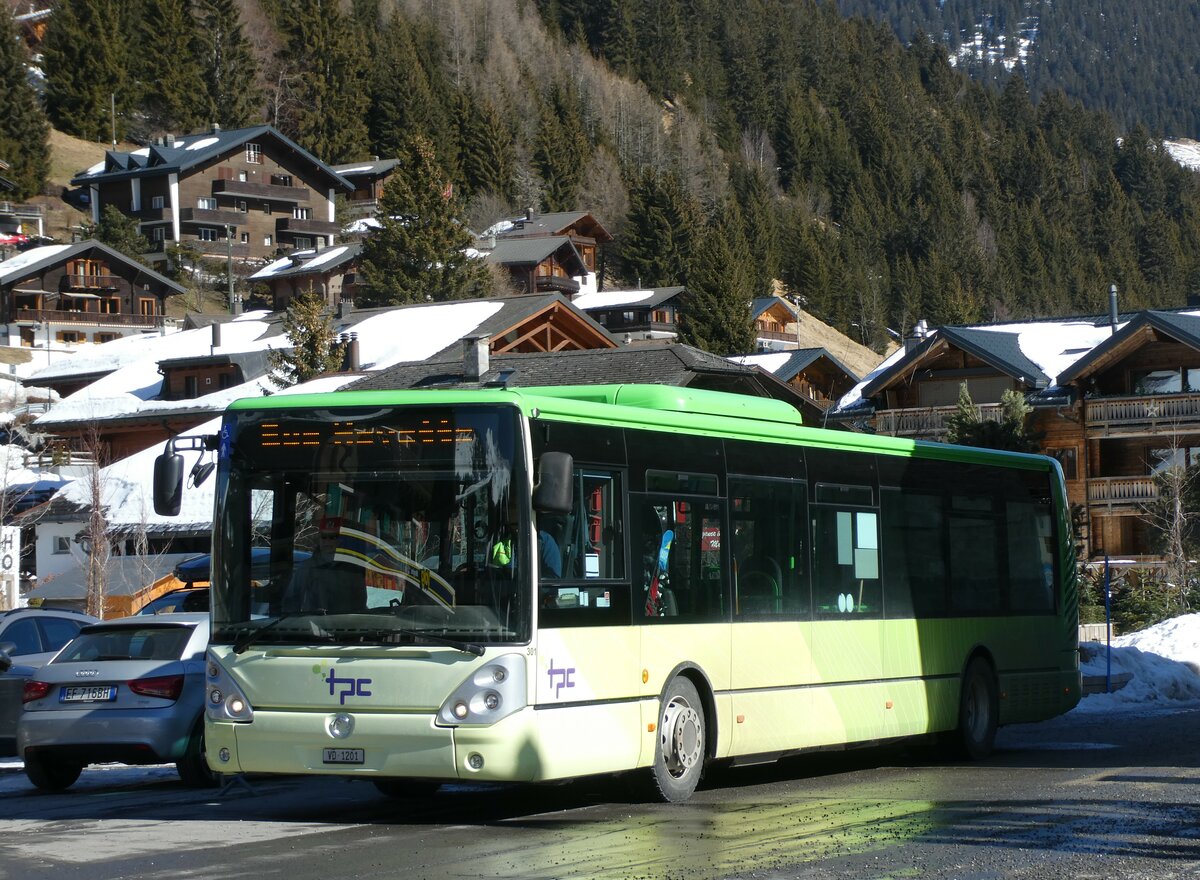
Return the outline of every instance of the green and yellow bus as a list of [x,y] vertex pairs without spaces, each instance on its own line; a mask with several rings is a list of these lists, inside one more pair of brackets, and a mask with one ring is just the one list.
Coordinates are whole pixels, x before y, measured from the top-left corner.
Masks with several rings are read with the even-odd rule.
[[[206,732],[208,761],[220,773],[332,774],[371,779],[388,794],[417,793],[453,781],[540,781],[641,769],[663,800],[684,801],[711,762],[759,762],[808,750],[936,734],[970,758],[990,753],[998,725],[1049,718],[1072,708],[1080,696],[1074,554],[1061,471],[1050,458],[806,428],[793,408],[779,401],[665,386],[612,385],[507,389],[344,392],[241,400],[229,407],[219,435],[203,443],[218,450]],[[183,459],[170,449],[156,465],[156,505],[166,513],[179,503]],[[250,560],[270,548],[269,577]]]

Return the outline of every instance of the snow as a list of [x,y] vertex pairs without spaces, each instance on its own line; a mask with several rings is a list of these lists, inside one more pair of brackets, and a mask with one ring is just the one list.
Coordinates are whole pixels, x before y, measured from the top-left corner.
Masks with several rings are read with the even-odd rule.
[[343,234],[365,234],[377,229],[381,228],[382,224],[376,218],[365,218],[353,221],[343,227]]
[[19,271],[34,263],[52,256],[72,246],[68,244],[38,246],[20,253],[0,263],[0,283],[4,283],[16,276]]
[[769,353],[752,355],[736,356],[729,358],[732,362],[749,366],[758,366],[773,374],[785,367],[793,355],[794,351],[782,351]]
[[[1200,707],[1200,613],[1173,618],[1138,632],[1116,637],[1112,640],[1111,671],[1113,677],[1128,672],[1133,677],[1124,687],[1111,693],[1095,694],[1085,697],[1074,712],[1109,712],[1119,710],[1142,710],[1153,707]],[[1081,668],[1085,676],[1105,676],[1108,664],[1105,645],[1098,643],[1087,643],[1082,646]]]
[[212,137],[203,138],[186,146],[186,150],[192,151],[204,149],[218,143],[220,138]]
[[345,168],[338,171],[339,174],[343,175],[347,174],[360,173],[371,171],[374,166],[368,165],[366,166],[361,166],[349,168]]
[[386,312],[366,318],[352,328],[358,334],[360,359],[365,369],[378,370],[400,363],[425,360],[460,339],[472,335],[473,330],[502,309],[503,303],[496,301],[473,301],[457,303],[443,303]]
[[582,294],[574,298],[571,303],[581,310],[587,310],[601,308],[613,308],[646,301],[654,296],[654,291],[648,290],[629,290],[627,291],[611,291]]
[[338,246],[319,253],[312,259],[303,264],[305,269],[310,269],[318,267],[334,260],[346,253],[350,249],[346,246]]
[[1191,139],[1182,138],[1164,141],[1164,146],[1168,153],[1182,166],[1191,170],[1200,170],[1200,142]]

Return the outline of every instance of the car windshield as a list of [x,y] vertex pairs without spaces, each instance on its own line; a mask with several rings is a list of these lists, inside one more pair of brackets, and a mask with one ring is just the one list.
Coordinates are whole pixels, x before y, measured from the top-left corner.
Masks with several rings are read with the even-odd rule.
[[529,565],[516,489],[524,480],[515,409],[478,406],[452,408],[336,410],[303,413],[240,413],[229,416],[224,430],[230,452],[218,489],[218,528],[214,535],[213,612],[214,642],[244,644],[252,632],[254,642],[317,642],[392,644],[420,641],[419,634],[473,642],[509,642],[527,639],[531,613],[520,575]]
[[52,662],[56,664],[114,660],[142,659],[159,661],[180,659],[193,628],[187,626],[155,627],[123,627],[87,628],[64,648]]

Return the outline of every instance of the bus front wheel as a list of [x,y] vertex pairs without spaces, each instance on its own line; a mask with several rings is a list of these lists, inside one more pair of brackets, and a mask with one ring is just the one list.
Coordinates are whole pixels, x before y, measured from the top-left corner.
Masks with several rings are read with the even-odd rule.
[[680,677],[673,680],[665,691],[662,700],[653,768],[654,792],[664,801],[674,803],[686,801],[695,790],[702,774],[706,745],[706,734],[702,704],[697,690],[689,679]]
[[963,755],[973,761],[984,758],[992,753],[998,724],[998,688],[995,676],[989,664],[983,659],[976,657],[968,665],[963,677],[960,699],[959,724],[957,734],[958,746]]

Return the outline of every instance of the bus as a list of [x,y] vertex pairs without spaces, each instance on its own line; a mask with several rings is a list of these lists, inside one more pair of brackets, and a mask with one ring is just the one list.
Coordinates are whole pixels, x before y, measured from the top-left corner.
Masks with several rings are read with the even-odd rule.
[[170,441],[155,466],[155,506],[163,513],[178,511],[185,448],[215,450],[217,469],[205,734],[208,762],[220,774],[329,774],[369,779],[388,794],[412,796],[451,782],[544,781],[637,771],[653,796],[675,803],[690,798],[707,765],[764,762],[806,751],[934,735],[959,757],[989,755],[999,725],[1042,720],[1070,710],[1080,698],[1075,560],[1062,473],[1051,458],[804,427],[796,409],[778,400],[668,386],[606,385],[281,395],[234,402],[215,436]]

